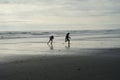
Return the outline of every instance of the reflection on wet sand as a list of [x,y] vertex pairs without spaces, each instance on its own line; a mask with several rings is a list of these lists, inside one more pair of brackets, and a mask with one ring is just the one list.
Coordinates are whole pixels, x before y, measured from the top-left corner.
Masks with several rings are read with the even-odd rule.
[[53,44],[46,44],[49,46],[50,50],[53,50],[54,48]]
[[68,49],[70,48],[70,43],[69,43],[64,47]]

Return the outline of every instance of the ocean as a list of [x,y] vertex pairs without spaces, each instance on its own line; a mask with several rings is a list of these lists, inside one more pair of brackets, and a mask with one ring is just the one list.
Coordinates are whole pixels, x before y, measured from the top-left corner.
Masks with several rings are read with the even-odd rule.
[[106,30],[72,30],[66,31],[68,30],[60,31],[55,30],[57,31],[8,31],[4,32],[6,31],[0,32],[0,40],[7,39],[11,39],[26,38],[46,38],[50,36],[50,35],[54,35],[56,37],[64,37],[66,33],[70,32],[68,33],[70,33],[72,37],[76,36],[80,38],[82,40],[86,39],[99,38],[99,39],[102,38],[109,38],[107,39],[112,38],[120,38],[120,34],[119,36],[120,32],[120,29],[110,29]]
[[[29,55],[70,55],[69,52],[73,52],[75,55],[75,53],[77,50],[84,51],[76,54],[84,54],[85,51],[88,51],[88,49],[92,49],[93,52],[93,50],[104,49],[102,50],[107,49],[120,48],[120,29],[108,29],[106,30],[72,30],[66,31],[68,30],[58,31],[14,31],[0,32],[0,62],[3,62],[16,59],[16,60],[19,59],[17,58],[22,59],[22,56]],[[71,38],[71,44],[68,46],[64,39],[65,39],[65,36],[69,31]],[[55,38],[52,46],[48,45],[47,44],[50,35],[54,35]],[[65,53],[60,52],[62,51],[65,51]],[[19,57],[15,57],[15,56],[19,56]]]

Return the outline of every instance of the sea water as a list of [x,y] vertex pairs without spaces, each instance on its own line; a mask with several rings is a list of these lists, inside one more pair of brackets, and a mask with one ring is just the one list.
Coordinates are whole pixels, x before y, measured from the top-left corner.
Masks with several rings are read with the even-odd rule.
[[[120,29],[110,29],[104,30],[105,29],[101,30],[72,30],[66,31],[68,30],[54,31],[14,31],[0,32],[0,61],[6,60],[9,59],[4,57],[10,57],[14,55],[44,55],[52,55],[65,54],[63,53],[58,53],[61,51],[73,51],[73,53],[75,49],[97,49],[114,48],[120,48]],[[66,44],[64,40],[66,33],[68,33],[69,31],[71,38],[71,43],[68,47],[67,42]],[[54,35],[55,38],[52,46],[47,45],[48,40],[50,35]]]

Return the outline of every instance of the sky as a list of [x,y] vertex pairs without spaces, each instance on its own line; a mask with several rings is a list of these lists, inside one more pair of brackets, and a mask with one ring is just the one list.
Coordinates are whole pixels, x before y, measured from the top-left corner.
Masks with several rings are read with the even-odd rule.
[[120,28],[120,0],[0,0],[0,31],[14,31],[37,30],[69,30],[88,29],[103,29],[116,28]]

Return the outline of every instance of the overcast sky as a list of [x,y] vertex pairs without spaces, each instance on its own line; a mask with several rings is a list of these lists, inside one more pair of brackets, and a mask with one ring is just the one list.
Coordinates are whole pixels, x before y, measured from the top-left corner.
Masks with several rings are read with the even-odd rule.
[[98,29],[104,27],[105,27],[109,28],[113,26],[116,27],[120,27],[119,22],[120,24],[120,0],[0,0],[0,31],[17,30],[32,30],[57,29],[73,29],[94,28]]

